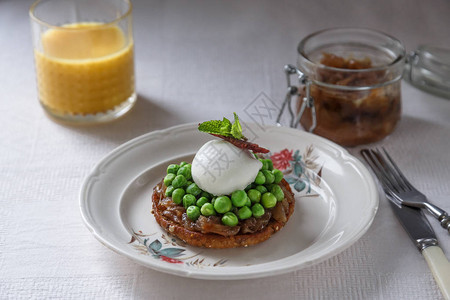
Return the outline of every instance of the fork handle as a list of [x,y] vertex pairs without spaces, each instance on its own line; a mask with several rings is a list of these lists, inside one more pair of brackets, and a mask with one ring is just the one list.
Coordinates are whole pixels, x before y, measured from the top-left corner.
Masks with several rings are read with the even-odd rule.
[[445,256],[442,250],[439,246],[429,246],[422,251],[423,256],[426,260],[429,267],[432,272],[433,276],[441,291],[445,299],[450,299],[450,263]]
[[447,212],[443,210],[437,206],[433,204],[427,202],[425,205],[426,209],[436,218],[440,221],[441,226],[445,229],[450,233],[450,218]]

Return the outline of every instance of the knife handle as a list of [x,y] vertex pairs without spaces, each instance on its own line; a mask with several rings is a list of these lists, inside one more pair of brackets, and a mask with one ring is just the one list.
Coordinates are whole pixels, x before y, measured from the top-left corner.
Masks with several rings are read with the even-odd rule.
[[429,246],[422,251],[423,256],[424,256],[431,271],[445,299],[450,299],[450,263],[445,256],[442,250],[439,246]]

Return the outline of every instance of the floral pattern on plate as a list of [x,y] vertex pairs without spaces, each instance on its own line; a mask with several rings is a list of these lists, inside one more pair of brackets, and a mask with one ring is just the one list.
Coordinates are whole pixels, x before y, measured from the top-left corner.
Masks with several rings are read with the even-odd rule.
[[222,258],[213,262],[209,262],[206,258],[201,256],[201,252],[191,255],[187,255],[188,250],[186,248],[187,245],[182,241],[170,235],[162,233],[161,236],[162,243],[159,238],[152,239],[151,237],[156,235],[156,233],[150,234],[145,234],[142,231],[134,232],[129,243],[142,255],[150,255],[154,258],[173,264],[185,264],[186,266],[203,267],[215,267],[224,266],[228,260]]
[[311,186],[319,187],[321,180],[321,174],[323,166],[319,166],[316,162],[318,157],[314,154],[314,147],[310,144],[305,150],[301,156],[300,150],[295,150],[284,149],[268,156],[272,159],[274,167],[282,171],[285,175],[285,179],[298,193],[306,189],[306,193],[311,193]]

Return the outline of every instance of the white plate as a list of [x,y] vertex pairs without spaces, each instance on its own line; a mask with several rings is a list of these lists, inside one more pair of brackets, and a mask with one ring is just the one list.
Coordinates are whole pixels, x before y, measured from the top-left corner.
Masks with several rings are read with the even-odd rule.
[[378,208],[378,196],[375,184],[367,169],[344,149],[329,141],[314,135],[298,130],[282,127],[260,127],[256,125],[245,126],[244,133],[251,140],[269,149],[274,153],[286,149],[300,152],[303,169],[303,181],[311,180],[311,184],[302,190],[303,184],[297,184],[295,212],[284,228],[265,242],[248,248],[214,250],[187,246],[167,234],[155,221],[151,211],[151,196],[153,186],[163,178],[167,164],[191,160],[196,151],[206,142],[212,139],[210,135],[198,132],[196,124],[187,124],[149,133],[134,139],[117,148],[101,160],[84,182],[80,197],[80,207],[83,220],[89,229],[99,241],[111,249],[145,266],[164,272],[181,276],[205,279],[234,279],[263,277],[292,271],[315,264],[339,253],[357,241],[370,226]]

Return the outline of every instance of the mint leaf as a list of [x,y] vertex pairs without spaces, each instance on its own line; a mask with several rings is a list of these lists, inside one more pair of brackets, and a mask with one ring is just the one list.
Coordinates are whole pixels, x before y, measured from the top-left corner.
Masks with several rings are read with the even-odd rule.
[[[218,120],[210,120],[212,121],[207,121],[200,124],[199,125],[198,130],[203,132],[227,136],[231,136],[230,130],[227,129],[227,122],[222,121]],[[231,128],[231,123],[228,119],[227,121],[228,121],[230,125],[229,125]]]
[[240,124],[239,119],[236,113],[234,113],[234,122],[231,128],[231,135],[236,138],[238,139],[242,139],[244,137],[242,133],[242,128]]
[[234,113],[234,122],[232,125],[231,121],[224,117],[222,121],[218,120],[214,120],[208,121],[202,123],[198,125],[198,130],[204,132],[223,136],[228,137],[232,137],[238,139],[246,139],[242,133],[242,128],[236,113]]
[[222,121],[218,120],[210,120],[212,121],[207,121],[200,124],[199,125],[198,130],[201,131],[209,133],[214,133],[218,134],[220,132],[221,124],[222,126]]
[[220,130],[222,135],[230,135],[231,133],[232,124],[231,121],[224,117],[222,122]]

